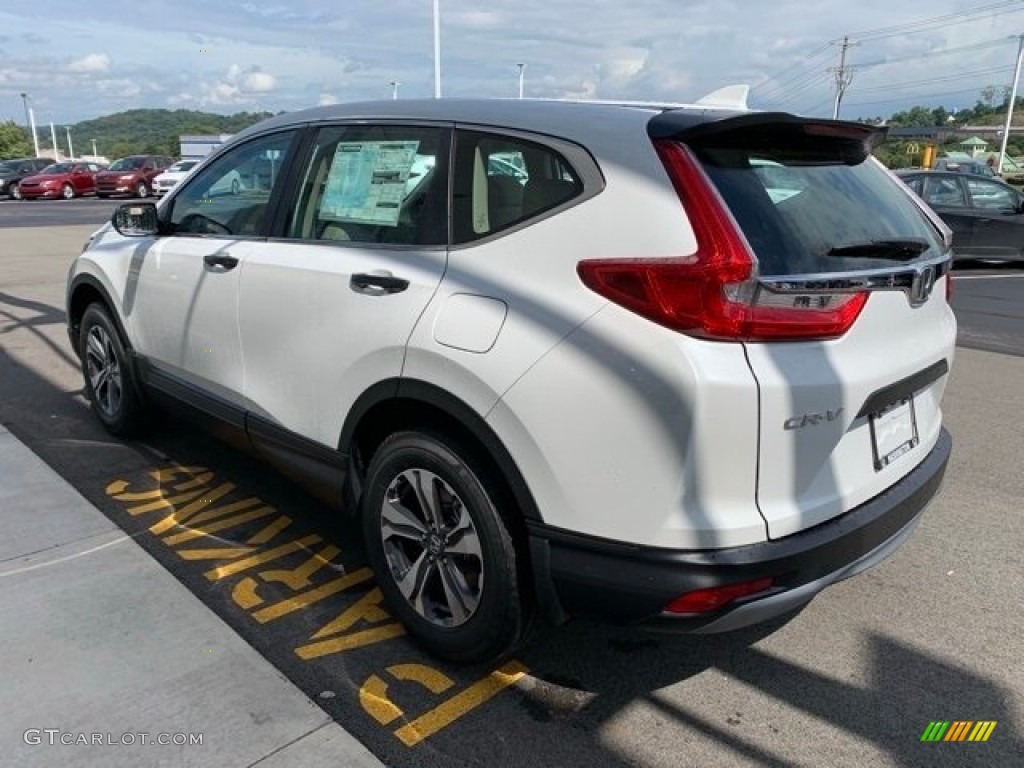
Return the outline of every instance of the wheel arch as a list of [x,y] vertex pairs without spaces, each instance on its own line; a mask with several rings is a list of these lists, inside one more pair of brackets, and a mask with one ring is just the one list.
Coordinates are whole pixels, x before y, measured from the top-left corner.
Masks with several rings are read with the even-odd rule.
[[350,485],[354,500],[359,498],[366,468],[373,453],[388,435],[405,429],[420,428],[434,429],[448,433],[474,450],[474,458],[482,459],[494,473],[524,520],[543,521],[533,495],[515,461],[498,436],[482,416],[460,399],[441,388],[423,381],[407,379],[389,379],[371,386],[355,401],[343,425],[339,441],[339,450],[350,457]]
[[110,293],[98,278],[88,273],[83,273],[76,276],[69,285],[67,300],[67,321],[68,331],[75,354],[79,356],[78,339],[80,334],[81,320],[88,306],[96,302],[103,304],[116,327],[130,358],[134,359],[134,353],[130,338]]

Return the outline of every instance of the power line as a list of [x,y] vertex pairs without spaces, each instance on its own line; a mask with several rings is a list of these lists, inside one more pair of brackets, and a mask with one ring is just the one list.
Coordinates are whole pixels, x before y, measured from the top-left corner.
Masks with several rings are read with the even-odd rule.
[[949,48],[945,48],[897,58],[882,59],[864,63],[857,63],[855,68],[862,69],[896,63],[911,61],[917,61],[921,59],[961,52],[1005,45],[1015,38],[1011,37],[1006,37],[982,42]]
[[[905,35],[962,23],[972,17],[988,14],[996,16],[1024,11],[1024,7],[1019,0],[1002,0],[1002,1],[926,19],[864,31],[846,37],[859,41],[870,41],[883,39],[901,34]],[[763,79],[751,89],[758,89],[767,84],[767,88],[757,94],[765,101],[790,101],[818,79],[813,75],[797,72],[789,77],[781,80],[782,76],[815,62],[828,49],[829,44],[824,44],[799,61],[774,74]],[[841,62],[844,77],[852,77],[852,70],[908,61],[914,61],[924,58],[969,50],[975,50],[1007,43],[1008,39],[1002,39],[928,52],[912,56],[880,60],[848,66]],[[837,78],[841,73],[833,67],[832,71]],[[831,44],[839,44],[838,39]]]
[[[1001,0],[1003,1],[926,19],[854,33],[848,36],[859,41],[881,39],[911,32],[924,31],[959,23],[972,16],[985,15],[1000,9],[1013,8],[1004,12],[1011,13],[1018,12],[1024,9],[1018,0]],[[991,15],[1003,15],[998,12]]]
[[975,77],[982,75],[1013,71],[1009,65],[976,70],[953,75],[939,76],[916,80],[858,89],[858,93],[872,93],[896,90],[903,88],[946,82]]
[[831,43],[826,42],[818,48],[794,63],[774,74],[763,77],[759,82],[750,87],[753,90],[758,89],[768,83],[771,83],[768,90],[773,91],[782,87],[790,80],[802,77],[799,74],[794,77],[784,80],[780,80],[783,76],[795,69],[802,67],[814,59],[820,56],[831,48]]
[[[915,94],[915,98],[922,99],[934,99],[966,93],[978,93],[980,89],[976,87],[971,88],[933,93],[921,94]],[[848,104],[849,107],[854,107],[898,102],[907,100],[906,96],[875,100],[864,102],[857,102]]]

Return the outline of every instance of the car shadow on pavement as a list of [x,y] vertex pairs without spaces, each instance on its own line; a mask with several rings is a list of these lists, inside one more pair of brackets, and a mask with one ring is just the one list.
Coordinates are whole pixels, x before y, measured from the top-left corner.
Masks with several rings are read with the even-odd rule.
[[[722,635],[700,636],[660,636],[580,621],[544,632],[522,656],[540,682],[521,692],[523,706],[539,721],[566,721],[596,737],[626,709],[640,704],[691,733],[686,742],[697,736],[717,744],[715,766],[747,761],[764,766],[793,766],[796,756],[790,751],[772,748],[773,740],[785,747],[784,731],[793,737],[794,723],[785,710],[796,712],[800,723],[809,718],[820,722],[887,757],[886,765],[913,766],[1015,765],[1024,753],[1024,742],[1013,729],[1013,693],[962,666],[954,665],[894,638],[870,631],[865,637],[866,679],[854,683],[823,674],[821,656],[809,659],[806,666],[757,646],[798,616],[798,612],[759,626]],[[747,687],[770,698],[773,707],[750,707],[750,700],[723,710],[717,721],[702,713],[701,701],[678,693],[694,678],[708,672],[722,675],[738,688]],[[1004,731],[984,745],[922,743],[921,738],[930,721],[966,719],[996,721]],[[862,765],[871,761],[838,752],[832,765]],[[671,696],[666,689],[678,686]]]

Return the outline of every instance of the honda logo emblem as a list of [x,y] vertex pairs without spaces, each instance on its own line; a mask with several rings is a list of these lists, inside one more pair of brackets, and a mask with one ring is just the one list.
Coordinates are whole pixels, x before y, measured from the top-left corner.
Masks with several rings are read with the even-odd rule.
[[911,305],[916,307],[926,302],[930,295],[936,280],[936,268],[932,265],[926,265],[918,268],[915,272],[910,289],[909,296]]

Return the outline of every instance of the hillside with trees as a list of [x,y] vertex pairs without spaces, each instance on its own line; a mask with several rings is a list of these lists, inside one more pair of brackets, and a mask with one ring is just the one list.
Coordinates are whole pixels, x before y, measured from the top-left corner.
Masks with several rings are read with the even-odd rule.
[[[73,144],[77,155],[90,154],[94,138],[98,153],[112,159],[130,154],[149,153],[177,157],[180,149],[179,136],[189,134],[214,135],[235,133],[272,115],[268,112],[242,112],[231,115],[223,115],[192,110],[136,109],[81,122],[70,126]],[[30,133],[24,127],[10,121],[0,124],[0,159],[30,155],[33,151]],[[41,149],[51,149],[51,134],[48,125],[37,125],[37,134]],[[62,156],[67,152],[65,126],[54,126]]]
[[230,115],[222,115],[192,110],[136,109],[81,122],[71,126],[72,140],[91,150],[91,140],[96,139],[98,152],[112,159],[129,154],[148,153],[177,156],[179,152],[179,136],[187,134],[215,135],[235,133],[270,116],[269,112],[243,112]]

